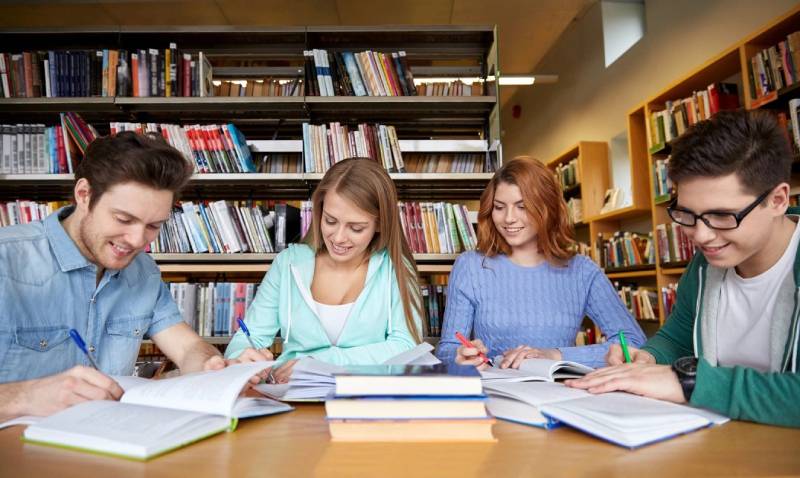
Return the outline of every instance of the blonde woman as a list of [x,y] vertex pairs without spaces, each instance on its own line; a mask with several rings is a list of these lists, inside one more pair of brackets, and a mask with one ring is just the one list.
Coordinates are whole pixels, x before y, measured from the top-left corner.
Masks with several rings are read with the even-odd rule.
[[333,364],[377,364],[416,345],[421,339],[421,300],[415,263],[404,238],[399,220],[396,189],[390,177],[376,162],[366,159],[348,159],[338,163],[329,169],[312,195],[313,219],[303,244],[292,245],[277,256],[259,288],[255,300],[247,312],[245,321],[255,345],[263,349],[253,351],[241,329],[233,338],[225,353],[227,358],[272,358],[268,350],[278,332],[284,340],[283,352],[272,375],[277,383],[287,382],[296,359],[307,356]]

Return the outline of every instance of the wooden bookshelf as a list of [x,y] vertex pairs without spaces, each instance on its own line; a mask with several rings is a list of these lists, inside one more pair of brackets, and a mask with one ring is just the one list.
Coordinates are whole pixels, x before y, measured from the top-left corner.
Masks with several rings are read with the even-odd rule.
[[[499,87],[495,82],[486,82],[485,96],[446,96],[351,97],[347,96],[132,97],[24,98],[0,99],[0,123],[58,123],[58,112],[75,111],[105,135],[111,121],[199,124],[233,122],[244,134],[252,151],[257,154],[282,153],[302,155],[302,122],[317,124],[340,120],[343,124],[382,123],[395,126],[403,153],[485,153],[498,165],[503,164],[500,140]],[[0,51],[74,50],[164,48],[174,41],[183,52],[203,51],[214,64],[215,79],[297,75],[303,68],[304,49],[406,51],[409,65],[416,78],[449,76],[498,77],[497,31],[493,26],[265,27],[168,27],[128,27],[21,29],[0,30]],[[181,196],[186,200],[249,199],[307,200],[324,175],[315,173],[283,174],[195,174]],[[275,254],[152,254],[167,281],[233,281],[258,282],[274,260]],[[472,210],[493,173],[391,173],[402,200],[443,200],[467,203]],[[0,202],[19,198],[41,201],[70,199],[74,176],[67,174],[0,174]],[[421,274],[448,274],[457,255],[420,254],[414,256]],[[209,338],[214,343],[225,344],[224,338]]]

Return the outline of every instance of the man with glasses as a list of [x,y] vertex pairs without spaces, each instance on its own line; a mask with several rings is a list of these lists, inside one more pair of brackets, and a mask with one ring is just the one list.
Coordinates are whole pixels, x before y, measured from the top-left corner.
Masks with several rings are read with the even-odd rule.
[[698,250],[679,282],[676,306],[661,330],[640,349],[630,349],[632,364],[626,364],[620,346],[612,346],[606,358],[610,366],[567,384],[597,393],[621,390],[645,396],[712,409],[736,419],[786,426],[800,427],[800,376],[797,372],[800,305],[800,258],[797,253],[800,239],[797,210],[788,211],[792,157],[784,131],[769,112],[722,112],[692,127],[674,142],[667,171],[676,186],[677,197],[667,210],[673,222],[680,223]]

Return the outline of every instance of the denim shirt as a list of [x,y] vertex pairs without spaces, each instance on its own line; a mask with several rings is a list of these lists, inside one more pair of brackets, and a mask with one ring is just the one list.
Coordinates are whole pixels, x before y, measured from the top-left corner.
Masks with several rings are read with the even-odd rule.
[[0,228],[0,383],[33,379],[62,372],[76,365],[89,365],[89,361],[68,335],[72,327],[80,333],[103,373],[111,375],[131,375],[143,336],[151,336],[182,321],[179,311],[161,277],[159,269],[148,255],[139,253],[127,267],[117,271],[107,269],[97,284],[97,267],[83,256],[60,222],[74,210],[67,206],[38,222]]

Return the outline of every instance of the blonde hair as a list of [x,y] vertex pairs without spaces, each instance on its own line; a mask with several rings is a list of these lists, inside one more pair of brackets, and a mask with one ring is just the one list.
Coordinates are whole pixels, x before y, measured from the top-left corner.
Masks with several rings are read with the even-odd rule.
[[386,249],[394,267],[401,300],[408,329],[417,343],[421,342],[421,333],[414,318],[414,313],[422,317],[422,297],[417,280],[418,272],[400,224],[397,192],[392,180],[384,169],[373,160],[366,158],[352,158],[338,162],[328,170],[312,195],[312,223],[303,241],[313,249],[316,254],[328,253],[321,232],[321,222],[324,199],[328,191],[333,191],[347,199],[369,215],[377,218],[377,229],[368,247],[370,253]]
[[478,240],[477,250],[489,257],[502,253],[507,255],[511,254],[511,247],[497,230],[492,217],[493,204],[496,188],[501,183],[515,185],[519,188],[527,214],[539,228],[538,246],[548,262],[554,265],[565,265],[575,254],[574,247],[575,243],[573,229],[570,223],[567,207],[560,187],[551,171],[539,161],[526,156],[520,156],[504,164],[495,174],[481,196],[478,218]]

